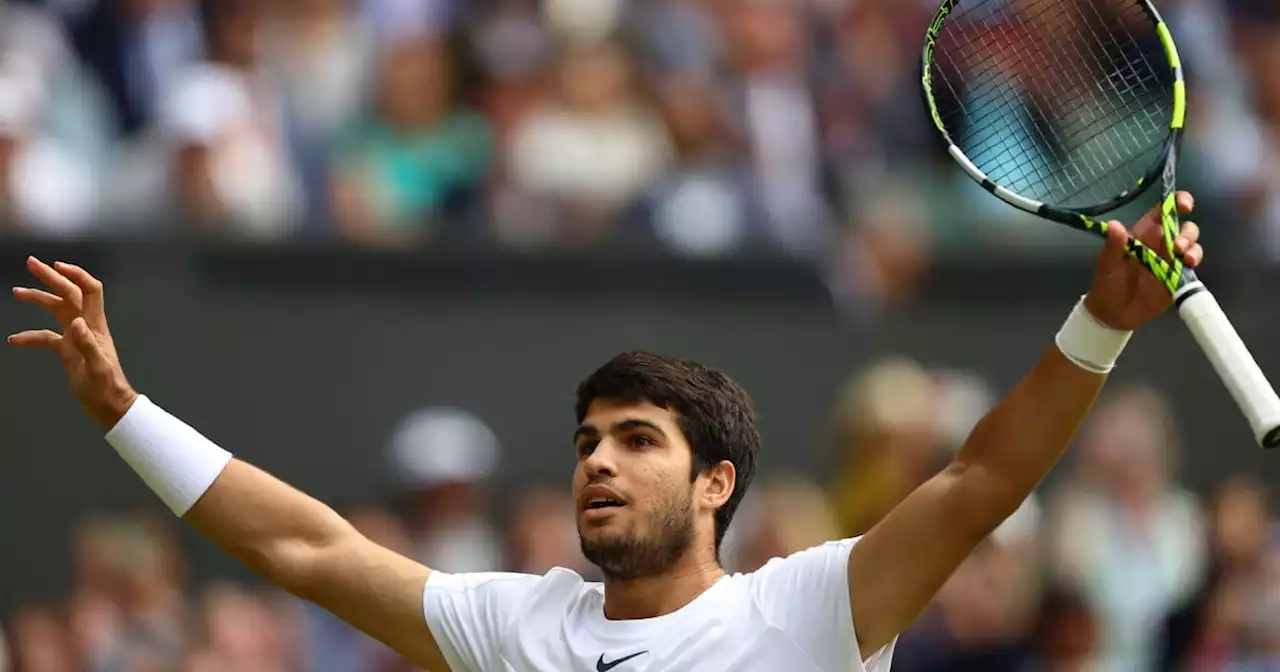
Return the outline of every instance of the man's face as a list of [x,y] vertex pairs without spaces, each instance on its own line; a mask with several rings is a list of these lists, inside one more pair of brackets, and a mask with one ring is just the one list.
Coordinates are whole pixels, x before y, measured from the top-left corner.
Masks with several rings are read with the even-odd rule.
[[593,401],[574,438],[578,460],[573,479],[577,524],[584,555],[612,579],[627,580],[660,573],[672,567],[693,544],[698,532],[696,523],[706,487],[703,476],[691,483],[692,451],[672,412],[649,403],[623,404],[606,400]]

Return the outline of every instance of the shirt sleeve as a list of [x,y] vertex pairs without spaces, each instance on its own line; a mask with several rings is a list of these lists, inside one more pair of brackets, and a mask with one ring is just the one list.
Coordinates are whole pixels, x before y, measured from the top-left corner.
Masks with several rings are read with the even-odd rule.
[[453,672],[482,672],[500,669],[502,639],[508,625],[517,615],[525,599],[540,577],[532,575],[499,572],[452,574],[434,571],[429,575],[424,594],[424,612],[430,631]]
[[858,672],[888,672],[896,639],[871,655],[864,655],[859,649],[849,601],[848,562],[850,551],[860,538],[851,538],[827,543],[770,561],[753,575],[753,590],[754,598],[775,626],[788,634],[809,656],[819,669],[846,669]]

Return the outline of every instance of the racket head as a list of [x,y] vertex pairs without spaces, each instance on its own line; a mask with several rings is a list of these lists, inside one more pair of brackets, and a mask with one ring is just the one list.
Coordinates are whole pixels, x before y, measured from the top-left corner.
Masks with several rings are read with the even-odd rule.
[[922,80],[925,103],[948,152],[972,179],[1011,205],[1049,219],[1104,235],[1105,226],[1090,219],[1128,204],[1159,182],[1171,196],[1175,187],[1177,155],[1185,123],[1186,93],[1180,58],[1170,32],[1154,6],[1147,0],[943,0],[928,29],[922,52]]

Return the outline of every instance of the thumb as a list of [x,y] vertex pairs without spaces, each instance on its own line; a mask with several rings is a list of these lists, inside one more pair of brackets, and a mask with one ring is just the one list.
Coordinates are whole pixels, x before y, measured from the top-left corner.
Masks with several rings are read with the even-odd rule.
[[89,327],[83,317],[76,317],[67,329],[67,334],[76,350],[84,359],[90,370],[96,373],[101,372],[104,367],[109,367],[109,361],[98,340]]
[[1110,221],[1107,225],[1107,235],[1105,243],[1099,254],[1099,265],[1105,267],[1113,267],[1124,262],[1129,235],[1123,224],[1118,221]]

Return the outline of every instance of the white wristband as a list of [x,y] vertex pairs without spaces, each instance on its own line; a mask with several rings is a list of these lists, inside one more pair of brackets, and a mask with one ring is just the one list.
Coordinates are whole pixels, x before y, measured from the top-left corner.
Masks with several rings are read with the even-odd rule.
[[232,454],[218,446],[191,427],[153,403],[145,396],[140,395],[121,419],[106,435],[106,440],[178,517],[183,516],[212,485],[232,458]]
[[1056,336],[1055,342],[1060,351],[1071,361],[1082,368],[1095,373],[1104,374],[1111,372],[1130,338],[1133,331],[1118,330],[1104,325],[1091,315],[1085,307],[1083,297],[1078,302]]

